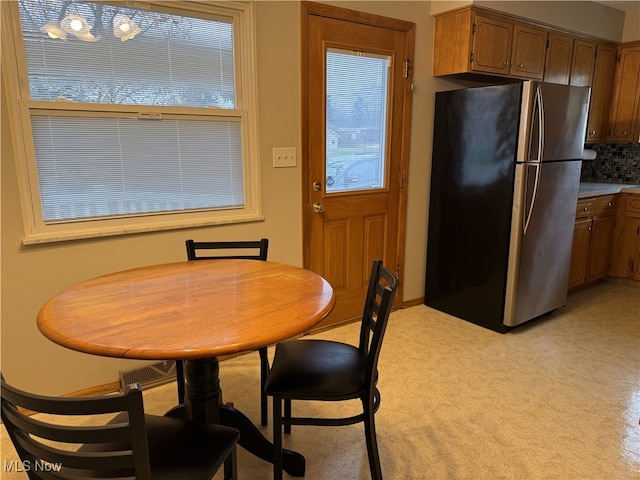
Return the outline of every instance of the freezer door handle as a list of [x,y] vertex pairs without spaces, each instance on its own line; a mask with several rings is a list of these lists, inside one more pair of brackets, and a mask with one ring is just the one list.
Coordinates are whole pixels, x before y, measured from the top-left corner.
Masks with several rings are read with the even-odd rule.
[[[530,144],[536,143],[536,158],[529,161],[525,172],[525,208],[523,210],[523,232],[527,233],[538,193],[542,164],[544,144],[544,106],[542,96],[541,86],[536,84],[533,109],[533,126],[530,133]],[[531,169],[535,169],[535,174],[532,175]]]
[[529,132],[529,151],[528,155],[525,159],[526,162],[541,162],[543,158],[544,142],[544,107],[541,86],[537,84],[535,86],[535,92],[533,96],[533,104],[531,108],[531,118],[530,116],[531,126]]
[[537,161],[541,162],[544,157],[544,137],[545,139],[544,131],[545,127],[544,116],[544,104],[542,98],[542,92],[540,84],[536,84],[536,96],[535,100],[536,106],[536,111],[538,115],[538,130],[537,128],[538,136],[538,150],[538,156]]

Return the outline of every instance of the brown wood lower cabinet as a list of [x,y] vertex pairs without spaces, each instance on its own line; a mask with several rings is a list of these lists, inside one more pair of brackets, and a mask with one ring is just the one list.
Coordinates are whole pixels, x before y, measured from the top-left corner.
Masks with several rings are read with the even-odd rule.
[[616,219],[617,195],[606,195],[597,197],[591,197],[578,200],[576,214],[569,281],[568,289],[574,289],[602,278],[607,275],[611,261],[612,242]]
[[574,231],[573,242],[569,280],[569,289],[575,288],[581,286],[585,282],[587,266],[587,262],[589,253],[589,245],[592,227],[592,219],[576,220]]
[[640,281],[640,194],[635,194],[621,193],[620,204],[618,208],[617,220],[617,224],[614,235],[614,249],[612,257],[612,263],[609,274],[614,277],[635,279]]

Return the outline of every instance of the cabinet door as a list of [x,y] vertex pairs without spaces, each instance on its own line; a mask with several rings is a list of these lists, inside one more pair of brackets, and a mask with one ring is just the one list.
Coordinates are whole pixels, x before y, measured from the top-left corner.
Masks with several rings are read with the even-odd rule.
[[573,47],[573,37],[550,32],[548,35],[548,44],[544,77],[544,82],[553,83],[568,85],[571,71],[571,62]]
[[592,87],[586,142],[602,142],[606,141],[608,129],[609,111],[611,96],[613,89],[613,84],[617,53],[616,49],[612,46],[599,44],[596,50],[596,56]]
[[433,76],[440,76],[468,72],[471,65],[470,57],[472,41],[472,14],[469,8],[444,13],[435,17],[434,33]]
[[609,275],[622,278],[633,278],[640,279],[640,195],[624,193],[622,193],[619,200],[614,238],[614,245],[612,253],[612,261]]
[[513,27],[512,23],[494,17],[477,14],[475,17],[474,24],[474,33],[472,53],[473,57],[471,70],[479,72],[494,73],[507,75],[509,72],[509,64]]
[[595,42],[575,39],[574,43],[573,56],[570,80],[570,85],[579,86],[591,86],[595,62],[596,46]]
[[579,287],[584,283],[586,278],[589,248],[592,220],[588,219],[586,220],[579,220],[575,223],[571,258],[568,289]]
[[640,279],[640,218],[626,217],[623,222],[622,226],[616,230],[617,236],[615,247],[615,253],[611,270],[609,274],[616,277]]
[[513,38],[511,59],[510,66],[510,74],[516,76],[520,76],[532,79],[543,80],[547,37],[547,32],[544,30],[518,24],[515,24],[513,28]]
[[638,142],[635,132],[638,128],[638,117],[640,110],[640,42],[634,46],[620,48],[620,56],[616,71],[613,97],[611,106],[610,129],[608,140],[615,142]]
[[612,239],[615,223],[615,217],[609,215],[608,217],[594,218],[592,225],[589,253],[588,268],[586,281],[591,281],[605,276],[609,268]]
[[635,250],[634,251],[632,257],[633,258],[631,278],[636,280],[640,280],[640,219],[635,219],[635,224],[636,238]]

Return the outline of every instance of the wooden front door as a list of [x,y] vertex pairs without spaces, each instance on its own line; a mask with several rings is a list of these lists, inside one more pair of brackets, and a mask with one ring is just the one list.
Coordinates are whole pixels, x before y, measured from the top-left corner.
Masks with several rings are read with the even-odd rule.
[[[372,261],[381,258],[385,265],[402,277],[408,152],[410,124],[411,67],[413,63],[414,24],[319,4],[304,2],[303,7],[303,43],[302,78],[303,84],[303,145],[305,266],[329,280],[337,296],[336,307],[320,326],[351,320],[361,315]],[[397,304],[403,299],[400,292],[396,297]]]

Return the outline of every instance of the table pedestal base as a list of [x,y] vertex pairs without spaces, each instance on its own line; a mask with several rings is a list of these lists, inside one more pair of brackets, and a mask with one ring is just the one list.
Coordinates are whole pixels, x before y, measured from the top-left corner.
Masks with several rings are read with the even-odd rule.
[[[273,444],[267,440],[249,418],[230,404],[223,404],[219,378],[219,365],[218,358],[212,358],[184,361],[185,384],[185,404],[172,409],[165,415],[212,423],[221,424],[235,428],[240,431],[239,445],[254,455],[268,462],[273,463]],[[301,477],[305,474],[305,457],[297,452],[283,449],[283,468],[290,476]]]

